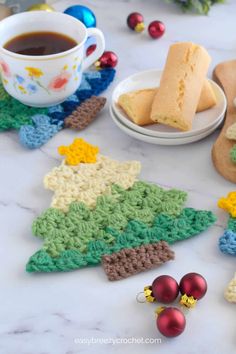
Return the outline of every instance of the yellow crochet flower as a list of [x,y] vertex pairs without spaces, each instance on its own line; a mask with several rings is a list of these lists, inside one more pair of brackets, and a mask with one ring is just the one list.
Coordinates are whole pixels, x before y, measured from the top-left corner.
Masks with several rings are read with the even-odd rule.
[[28,67],[24,68],[28,71],[28,75],[33,78],[38,78],[42,76],[43,74],[42,70],[37,68],[31,67]]
[[95,163],[97,160],[97,155],[99,151],[99,148],[88,143],[81,138],[76,138],[71,145],[67,146],[60,146],[58,149],[59,154],[65,156],[65,160],[68,165],[77,165],[80,163]]
[[219,207],[227,211],[232,217],[236,217],[236,192],[230,192],[225,199],[224,197],[223,197],[219,199],[218,203],[218,207]]

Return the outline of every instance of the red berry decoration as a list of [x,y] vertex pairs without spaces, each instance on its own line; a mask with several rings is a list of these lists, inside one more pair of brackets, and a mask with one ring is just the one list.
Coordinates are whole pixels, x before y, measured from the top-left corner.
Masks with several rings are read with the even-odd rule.
[[174,278],[170,276],[166,275],[164,275],[157,277],[153,282],[151,287],[152,291],[152,293],[155,299],[160,302],[166,304],[173,302],[177,297],[179,293],[179,288],[178,284]]
[[168,337],[175,337],[179,335],[184,331],[186,324],[186,320],[184,314],[178,309],[174,307],[167,307],[159,313],[156,322],[158,330],[165,336]]
[[204,277],[197,273],[188,273],[182,278],[180,282],[179,287],[181,294],[186,294],[187,296],[191,296],[195,299],[198,300],[202,298],[205,294],[207,291],[207,283]]
[[163,22],[159,21],[154,21],[149,24],[148,29],[149,34],[153,39],[157,39],[161,37],[165,32],[165,26]]
[[118,57],[117,56],[114,52],[110,51],[105,51],[99,59],[95,64],[96,67],[99,68],[113,68],[117,65],[118,61]]
[[86,51],[86,56],[88,56],[93,53],[96,48],[96,44],[93,44],[89,46]]
[[127,19],[127,24],[129,28],[137,32],[142,32],[145,28],[144,22],[144,18],[143,18],[142,14],[138,13],[139,12],[135,12],[130,14],[129,15]]

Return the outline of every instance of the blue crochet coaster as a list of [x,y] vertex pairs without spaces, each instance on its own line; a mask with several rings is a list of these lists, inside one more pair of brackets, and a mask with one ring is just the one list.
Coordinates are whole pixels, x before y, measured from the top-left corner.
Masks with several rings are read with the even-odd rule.
[[81,85],[77,91],[63,102],[62,104],[45,109],[27,107],[11,97],[4,91],[2,86],[0,90],[0,132],[12,129],[19,129],[19,140],[22,145],[30,149],[39,148],[52,138],[57,132],[64,128],[64,120],[69,115],[84,101],[92,96],[97,96],[105,90],[113,80],[116,72],[114,69],[105,69],[98,71],[90,71],[83,73]]
[[219,242],[219,247],[220,249],[223,253],[236,256],[236,218],[230,216],[228,221],[227,228],[222,236],[220,237]]
[[229,255],[233,255],[236,256],[236,233],[235,233],[231,230],[226,230],[219,240],[219,247],[222,252]]

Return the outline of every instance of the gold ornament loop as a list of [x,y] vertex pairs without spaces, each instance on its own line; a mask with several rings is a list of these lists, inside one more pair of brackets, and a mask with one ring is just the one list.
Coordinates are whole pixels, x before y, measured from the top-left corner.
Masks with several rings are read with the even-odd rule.
[[[136,301],[139,303],[145,303],[146,302],[146,298],[144,292],[139,292],[136,296]],[[143,295],[142,297],[140,296]]]
[[144,302],[152,303],[156,301],[156,300],[153,295],[151,286],[145,286],[143,292],[139,292],[136,296],[136,301],[140,303],[146,303]]

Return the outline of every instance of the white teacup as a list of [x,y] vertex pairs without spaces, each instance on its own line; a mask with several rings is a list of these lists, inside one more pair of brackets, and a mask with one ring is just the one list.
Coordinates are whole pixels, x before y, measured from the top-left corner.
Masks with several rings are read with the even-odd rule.
[[[34,11],[32,12],[26,12],[14,15],[5,19],[0,22],[0,65],[3,85],[8,93],[13,97],[23,103],[30,106],[43,107],[59,104],[76,91],[81,82],[82,72],[97,60],[102,54],[105,48],[104,36],[100,30],[95,28],[86,28],[83,23],[68,15],[57,12],[50,12]],[[18,54],[5,49],[4,46],[8,41],[15,37],[25,33],[36,32],[43,32],[54,32],[66,35],[75,40],[78,44],[73,48],[61,53],[49,55],[34,56]],[[88,36],[95,36],[97,46],[94,52],[86,58],[84,58],[84,46]]]

